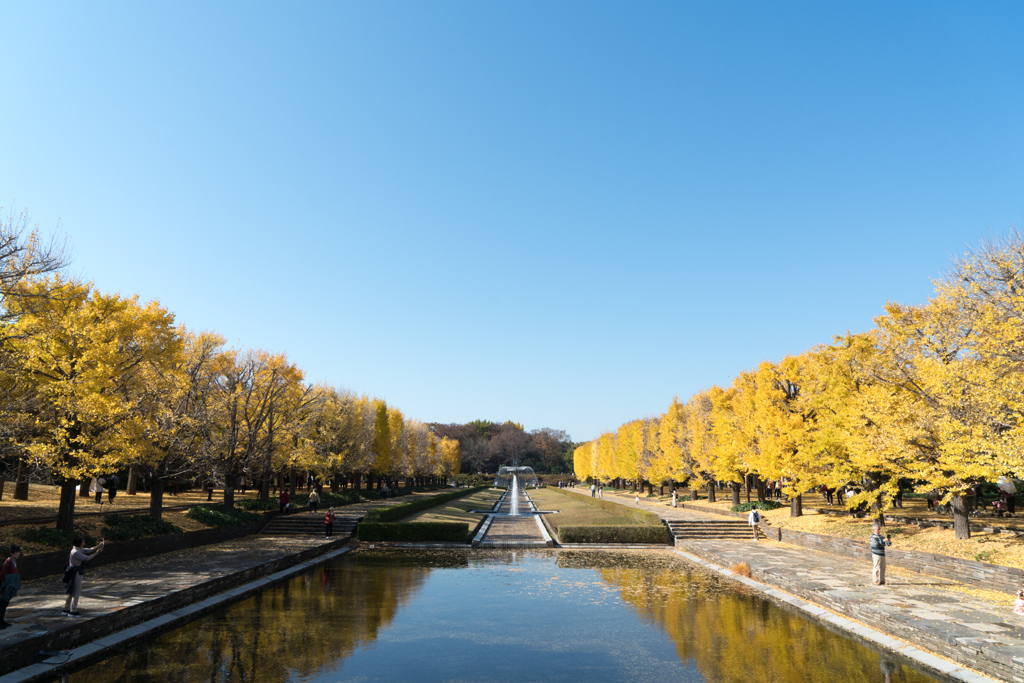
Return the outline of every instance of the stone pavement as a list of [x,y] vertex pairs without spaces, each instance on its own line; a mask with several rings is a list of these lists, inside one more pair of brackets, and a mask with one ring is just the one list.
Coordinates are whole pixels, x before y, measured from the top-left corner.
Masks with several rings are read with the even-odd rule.
[[[209,596],[288,566],[337,549],[349,542],[347,538],[324,539],[319,537],[288,538],[255,535],[209,545],[163,554],[139,560],[102,565],[85,571],[79,609],[84,616],[77,618],[60,616],[66,597],[59,575],[23,580],[21,590],[7,610],[7,620],[13,625],[0,631],[0,673],[13,668],[12,663],[24,661],[27,656],[41,650],[66,649]],[[406,496],[386,501],[367,501],[337,508],[338,515],[362,517],[368,509],[410,502]]]
[[[874,586],[871,580],[872,563],[869,556],[859,560],[767,540],[687,540],[679,540],[676,547],[727,570],[743,562],[749,566],[752,578],[892,636],[899,638],[999,680],[1024,682],[1024,617],[1013,614],[1013,595],[1007,595],[1005,605],[995,606],[974,596],[976,592],[949,580],[901,571],[890,564],[885,586]],[[663,519],[722,518],[648,502],[642,497],[640,507],[659,514]],[[633,495],[607,493],[605,497],[635,508]],[[973,680],[966,676],[959,676],[958,680]]]

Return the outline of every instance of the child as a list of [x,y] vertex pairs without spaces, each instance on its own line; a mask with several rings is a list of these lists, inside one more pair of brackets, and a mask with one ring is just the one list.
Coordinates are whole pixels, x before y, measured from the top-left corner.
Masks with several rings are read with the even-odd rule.
[[325,513],[325,539],[330,539],[333,534],[333,525],[335,517],[333,506],[330,506]]
[[1015,614],[1024,616],[1024,590],[1017,590],[1014,611]]

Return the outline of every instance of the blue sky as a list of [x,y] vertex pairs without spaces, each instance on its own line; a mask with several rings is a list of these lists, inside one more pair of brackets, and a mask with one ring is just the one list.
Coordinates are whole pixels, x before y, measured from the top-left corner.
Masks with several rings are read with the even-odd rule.
[[589,2],[0,3],[6,31],[0,51],[0,206],[27,211],[42,230],[68,234],[74,252],[73,270],[103,289],[160,300],[189,328],[218,330],[235,346],[284,351],[312,380],[380,397],[422,421],[517,420],[527,428],[556,427],[583,441],[634,418],[652,415],[712,384],[727,385],[738,372],[870,326],[886,302],[923,303],[952,257],[1023,222],[1024,63],[1018,43],[1024,8],[1021,3]]

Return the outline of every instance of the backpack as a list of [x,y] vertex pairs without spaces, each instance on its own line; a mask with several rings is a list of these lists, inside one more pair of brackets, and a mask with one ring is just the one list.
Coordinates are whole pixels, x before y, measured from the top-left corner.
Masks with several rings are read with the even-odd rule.
[[752,511],[752,520],[755,524],[760,522],[760,517],[759,512],[755,509],[753,510]]

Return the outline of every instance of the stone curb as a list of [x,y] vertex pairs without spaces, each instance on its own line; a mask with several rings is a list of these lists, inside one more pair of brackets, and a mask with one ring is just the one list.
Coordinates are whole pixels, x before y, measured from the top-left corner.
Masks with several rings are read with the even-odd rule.
[[77,668],[110,655],[114,649],[122,649],[144,639],[179,626],[207,613],[266,589],[275,583],[348,552],[351,547],[345,547],[292,566],[264,577],[156,617],[136,625],[100,638],[75,648],[68,656],[58,655],[0,677],[0,683],[27,683],[45,678],[54,678],[72,669]]
[[76,620],[64,627],[5,645],[0,651],[2,666],[8,673],[29,665],[38,659],[39,651],[61,651],[79,647],[116,632],[208,598],[239,585],[288,568],[309,560],[319,558],[348,543],[350,539],[346,538],[335,542],[322,544],[294,553],[289,553],[272,560],[198,583],[165,595],[94,617]]
[[803,612],[813,619],[854,635],[856,637],[894,652],[915,662],[932,673],[941,675],[955,681],[963,681],[967,683],[999,683],[998,680],[959,666],[929,652],[903,642],[874,629],[831,612],[819,606],[764,583],[751,579],[697,556],[676,548],[674,552],[692,562],[766,595],[775,602],[785,604]]

